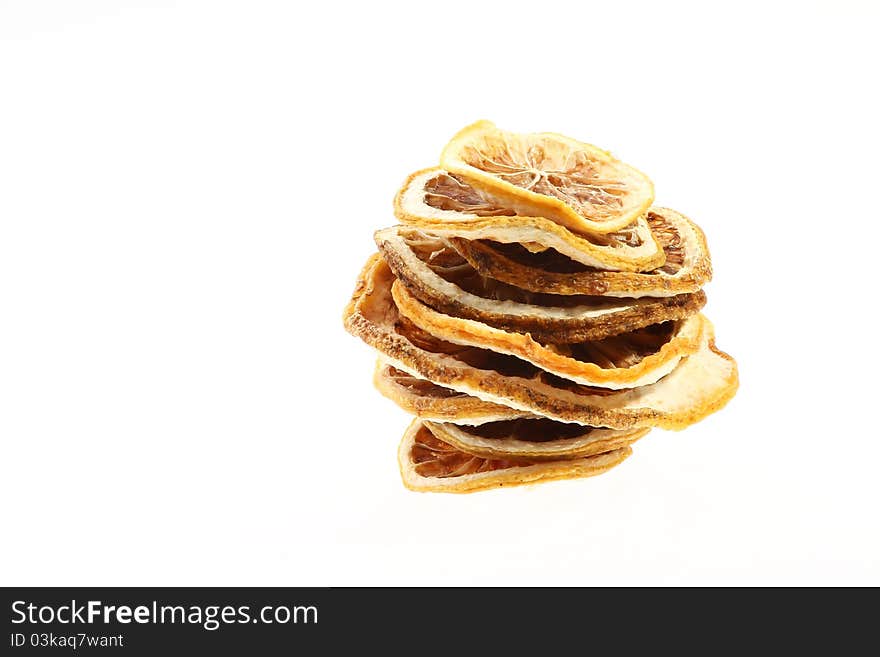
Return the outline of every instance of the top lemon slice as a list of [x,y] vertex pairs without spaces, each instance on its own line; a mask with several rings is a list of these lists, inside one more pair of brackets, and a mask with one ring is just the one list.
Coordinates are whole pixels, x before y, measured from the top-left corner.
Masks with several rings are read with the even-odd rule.
[[578,232],[605,234],[616,231],[630,224],[646,211],[654,199],[653,183],[641,172],[617,160],[604,150],[554,133],[519,134],[500,130],[490,121],[480,121],[461,130],[444,148],[440,161],[442,168],[466,178],[472,185],[489,193],[518,214],[544,217]]

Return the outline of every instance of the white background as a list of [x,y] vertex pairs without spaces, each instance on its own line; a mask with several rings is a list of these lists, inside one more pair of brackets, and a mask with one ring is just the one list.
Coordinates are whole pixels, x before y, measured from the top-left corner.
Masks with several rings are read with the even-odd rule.
[[[166,2],[0,2],[0,582],[10,585],[675,584],[880,584],[876,287],[878,251],[878,31],[880,12],[872,2],[715,3],[461,2]],[[374,355],[342,329],[341,314],[377,229],[392,224],[391,197],[408,172],[435,164],[442,146],[459,128],[481,117],[518,131],[553,130],[604,146],[654,178],[658,202],[691,215],[708,233],[715,269],[706,312],[716,324],[719,345],[739,360],[742,389],[726,409],[681,433],[653,432],[624,465],[598,478],[465,496],[410,494],[399,481],[395,448],[409,418],[370,386]]]

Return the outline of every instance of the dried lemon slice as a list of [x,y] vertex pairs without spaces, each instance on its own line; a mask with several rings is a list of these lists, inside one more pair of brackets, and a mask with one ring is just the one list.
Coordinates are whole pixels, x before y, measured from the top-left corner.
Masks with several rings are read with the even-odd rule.
[[460,425],[479,425],[492,422],[525,418],[537,418],[538,416],[524,411],[520,411],[500,404],[491,403],[455,390],[437,385],[398,369],[389,364],[381,354],[377,360],[373,381],[378,391],[410,414],[443,422],[453,422]]
[[466,453],[490,459],[512,459],[553,460],[575,458],[599,454],[630,445],[648,433],[650,428],[618,430],[557,422],[544,418],[490,422],[476,427],[424,421],[425,426],[440,440]]
[[509,487],[552,480],[580,478],[598,475],[619,464],[631,454],[631,448],[625,447],[594,456],[555,461],[514,461],[503,459],[488,459],[468,454],[439,439],[418,420],[414,420],[405,433],[399,447],[398,458],[403,483],[408,488],[415,491],[465,493],[494,488]]
[[697,314],[676,322],[665,322],[600,340],[566,344],[540,343],[527,334],[505,331],[477,321],[450,316],[436,311],[414,298],[399,280],[392,284],[392,296],[400,314],[420,329],[435,338],[456,344],[478,347],[518,357],[546,371],[584,385],[613,389],[630,388],[654,383],[673,370],[680,360],[699,349],[702,321]]
[[501,130],[489,121],[480,121],[462,129],[447,145],[441,154],[440,165],[448,171],[460,175],[473,185],[492,195],[499,204],[525,216],[543,216],[578,232],[601,234],[611,233],[630,224],[648,209],[654,198],[653,184],[644,174],[614,158],[605,150],[553,133],[518,134]]
[[584,266],[551,248],[538,255],[516,245],[451,238],[449,242],[479,274],[532,292],[563,295],[591,294],[616,297],[667,296],[695,292],[711,279],[712,272],[710,257],[704,234],[699,227],[678,212],[663,208],[652,208],[647,214],[647,220],[662,246],[666,256],[664,264],[652,271],[641,273],[599,271]]
[[735,394],[738,383],[737,367],[732,358],[715,348],[711,324],[703,317],[704,328],[699,350],[681,361],[673,371],[656,383],[638,388],[615,391],[584,386],[548,373],[521,359],[483,349],[456,345],[436,339],[414,326],[399,314],[391,294],[393,274],[380,256],[374,255],[363,270],[352,298],[343,315],[347,330],[378,350],[392,367],[436,384],[497,404],[560,421],[615,428],[655,426],[673,429],[683,428],[719,409]]
[[492,404],[460,392],[434,384],[424,379],[413,376],[388,364],[381,355],[377,360],[373,380],[375,386],[382,395],[392,400],[401,408],[411,414],[464,425],[478,425],[499,421],[522,418],[537,418],[534,414],[517,410],[498,404]]
[[445,240],[412,228],[399,226],[379,231],[374,236],[379,249],[395,274],[420,301],[448,315],[475,320],[503,330],[530,334],[537,341],[570,343],[601,339],[664,321],[681,319],[697,312],[705,303],[705,295],[702,291],[662,298],[645,297],[632,299],[621,299],[583,295],[547,295],[537,294],[482,276]]
[[445,237],[457,237],[469,240],[491,240],[499,243],[519,245],[532,252],[550,249],[586,266],[628,272],[646,271],[663,266],[665,255],[644,216],[637,217],[630,225],[607,235],[582,235],[543,217],[518,216],[513,210],[499,205],[490,194],[470,185],[463,177],[436,167],[411,174],[394,199],[395,215],[401,223]]

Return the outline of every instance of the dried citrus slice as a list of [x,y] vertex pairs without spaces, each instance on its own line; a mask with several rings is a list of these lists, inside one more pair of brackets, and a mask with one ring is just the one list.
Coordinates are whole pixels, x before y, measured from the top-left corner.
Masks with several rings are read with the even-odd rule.
[[664,322],[600,340],[572,343],[540,343],[528,334],[505,331],[477,321],[450,316],[436,311],[416,299],[398,279],[392,286],[392,295],[399,313],[417,327],[435,338],[456,344],[478,347],[518,357],[546,371],[584,385],[615,389],[637,387],[655,382],[673,370],[680,360],[699,349],[702,322],[698,314],[676,322]]
[[481,275],[444,239],[410,228],[399,226],[379,231],[374,236],[379,249],[395,274],[420,301],[448,315],[475,320],[503,330],[530,334],[536,340],[543,342],[575,343],[601,339],[664,321],[681,319],[697,312],[706,302],[703,291],[662,298],[645,297],[634,299],[622,299],[584,295],[556,295],[536,294]]
[[[347,330],[378,350],[392,367],[431,382],[487,401],[560,421],[622,429],[651,426],[679,429],[699,420],[724,406],[735,393],[738,383],[737,367],[733,359],[716,348],[711,324],[703,317],[704,328],[699,350],[681,361],[675,369],[658,382],[638,388],[613,391],[581,385],[546,372],[519,358],[482,349],[457,345],[434,338],[417,328],[400,315],[391,294],[393,274],[380,256],[374,255],[363,270],[352,298],[343,315]],[[425,419],[447,419],[430,416]]]
[[468,454],[439,439],[418,420],[414,420],[405,433],[399,447],[398,458],[403,483],[408,488],[415,491],[465,493],[488,489],[536,483],[543,481],[580,478],[598,475],[619,464],[631,454],[631,448],[625,447],[594,456],[555,461],[514,461],[503,459],[488,459]]
[[451,238],[449,242],[479,274],[532,292],[565,295],[591,294],[616,297],[667,296],[695,292],[711,279],[711,261],[704,234],[694,223],[675,211],[663,208],[652,208],[646,216],[653,232],[658,238],[666,255],[665,264],[651,271],[642,273],[601,271],[587,267],[552,248],[536,254],[517,245],[503,244],[496,241],[480,241]]
[[607,151],[554,133],[521,134],[503,131],[489,121],[480,121],[462,129],[444,148],[440,161],[441,166],[451,173],[460,175],[474,186],[492,195],[500,205],[526,216],[543,216],[575,231],[598,234],[610,233],[629,225],[648,209],[654,198],[653,184],[644,174],[612,157]]
[[521,418],[537,418],[534,414],[517,410],[498,404],[493,404],[454,390],[440,386],[397,369],[390,365],[380,356],[377,361],[374,373],[374,384],[381,394],[395,402],[398,406],[411,414],[464,425],[478,425],[491,422]]
[[470,185],[463,177],[437,168],[412,173],[395,197],[394,206],[396,216],[400,222],[445,237],[457,237],[469,240],[491,240],[498,243],[519,245],[533,252],[551,249],[587,267],[633,272],[650,270],[663,265],[665,256],[645,217],[640,215],[629,225],[608,235],[582,235],[543,217],[518,216],[513,210],[499,205],[490,194]]
[[437,438],[463,452],[488,459],[512,459],[553,460],[575,458],[599,454],[630,445],[648,433],[650,428],[619,430],[557,422],[545,418],[498,421],[475,426],[460,426],[455,424],[424,421],[425,425]]

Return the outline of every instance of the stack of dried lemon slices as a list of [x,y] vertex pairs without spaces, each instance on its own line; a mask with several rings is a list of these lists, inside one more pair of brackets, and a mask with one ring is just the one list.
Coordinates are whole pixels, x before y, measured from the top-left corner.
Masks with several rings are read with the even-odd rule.
[[400,443],[399,459],[404,485],[416,490],[459,492],[599,474],[621,462],[632,453],[630,445],[654,427],[679,430],[721,408],[735,393],[739,380],[734,359],[715,348],[712,324],[699,312],[707,300],[701,288],[712,276],[704,233],[691,221],[673,210],[653,207],[653,185],[646,176],[596,147],[555,134],[513,134],[482,121],[460,131],[443,150],[440,166],[410,175],[394,201],[398,225],[375,233],[379,251],[366,263],[344,316],[346,328],[380,352],[374,382],[383,394],[416,416]]

